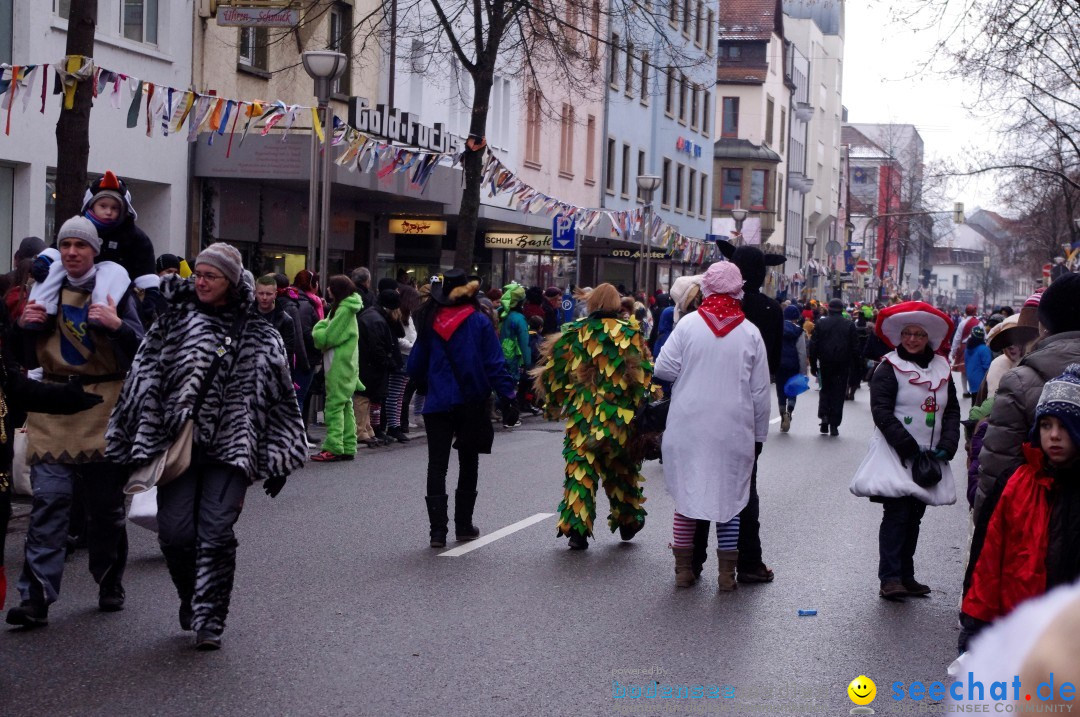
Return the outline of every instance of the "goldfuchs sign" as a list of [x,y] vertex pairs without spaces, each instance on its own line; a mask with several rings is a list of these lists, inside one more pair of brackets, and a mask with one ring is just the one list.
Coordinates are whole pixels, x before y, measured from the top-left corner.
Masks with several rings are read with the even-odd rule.
[[218,8],[216,19],[219,26],[292,28],[299,24],[299,10],[295,8],[283,7],[236,7],[223,5]]
[[446,222],[441,220],[414,218],[406,219],[393,219],[389,220],[389,233],[393,234],[412,235],[437,235],[441,236],[446,234]]
[[486,233],[485,238],[485,248],[494,249],[509,249],[529,251],[551,251],[553,246],[551,235],[539,234],[507,233]]
[[460,151],[461,140],[444,129],[442,123],[436,123],[430,127],[420,123],[408,113],[382,104],[370,107],[363,98],[353,97],[349,103],[348,124],[359,132],[426,150],[443,153],[456,153]]

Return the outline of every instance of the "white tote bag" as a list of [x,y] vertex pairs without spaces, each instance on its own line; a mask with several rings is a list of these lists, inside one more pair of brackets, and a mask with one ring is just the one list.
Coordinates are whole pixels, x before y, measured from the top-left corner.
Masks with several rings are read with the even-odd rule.
[[146,490],[135,494],[132,499],[128,514],[128,520],[138,526],[156,533],[158,529],[157,516],[157,487],[153,486]]
[[12,468],[12,487],[15,495],[32,496],[33,494],[30,476],[30,468],[27,462],[28,434],[25,427],[15,429],[13,448],[14,452]]

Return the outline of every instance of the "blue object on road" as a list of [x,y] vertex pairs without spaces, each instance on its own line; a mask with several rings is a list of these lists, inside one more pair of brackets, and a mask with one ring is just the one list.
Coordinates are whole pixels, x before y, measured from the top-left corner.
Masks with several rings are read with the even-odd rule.
[[784,388],[784,392],[787,397],[794,398],[803,393],[809,390],[809,380],[807,376],[803,374],[796,374],[786,381]]
[[798,609],[798,616],[816,616],[817,611],[813,609]]

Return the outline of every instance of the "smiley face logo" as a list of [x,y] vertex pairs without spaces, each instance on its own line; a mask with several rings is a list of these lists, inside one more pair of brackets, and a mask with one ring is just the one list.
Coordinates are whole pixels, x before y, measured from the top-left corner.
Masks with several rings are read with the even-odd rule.
[[849,683],[847,691],[849,698],[857,705],[864,706],[869,704],[876,698],[876,686],[874,682],[864,675],[860,675]]

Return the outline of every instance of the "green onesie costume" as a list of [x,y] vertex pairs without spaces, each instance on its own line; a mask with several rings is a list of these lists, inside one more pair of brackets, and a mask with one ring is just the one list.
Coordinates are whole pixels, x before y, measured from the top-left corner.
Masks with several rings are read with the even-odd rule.
[[327,434],[322,446],[323,450],[336,455],[353,456],[356,451],[356,428],[352,402],[354,392],[365,389],[358,376],[358,328],[356,316],[362,308],[362,301],[356,293],[344,299],[331,313],[330,317],[317,322],[312,329],[313,344],[323,352],[326,393],[324,416]]

